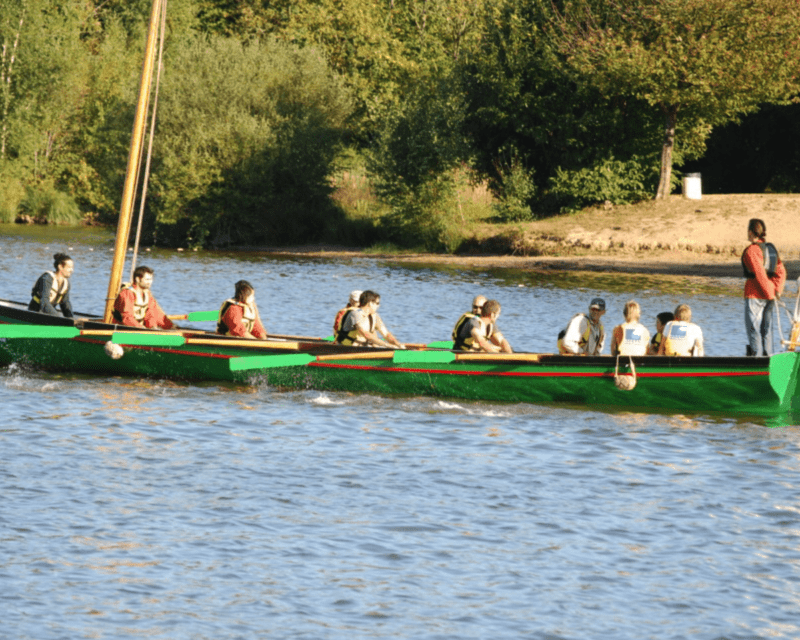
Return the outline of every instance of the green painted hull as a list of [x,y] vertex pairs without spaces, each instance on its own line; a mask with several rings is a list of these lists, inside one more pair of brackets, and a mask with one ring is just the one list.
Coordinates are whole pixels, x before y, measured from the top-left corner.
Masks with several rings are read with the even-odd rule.
[[[799,353],[785,353],[766,358],[688,358],[634,357],[638,383],[631,391],[618,390],[613,381],[615,359],[609,356],[587,357],[540,355],[537,361],[452,361],[452,352],[432,351],[419,353],[409,362],[397,362],[389,355],[382,359],[358,358],[356,350],[325,344],[303,343],[300,354],[278,349],[217,345],[185,345],[180,347],[126,346],[124,357],[113,361],[103,350],[108,338],[80,337],[70,339],[26,338],[0,339],[0,366],[15,363],[41,369],[111,375],[236,382],[241,383],[263,382],[280,387],[368,393],[435,396],[480,401],[581,404],[590,406],[701,412],[706,411],[776,416],[799,410],[798,383]],[[72,325],[68,320],[9,310],[0,306],[0,323],[21,324],[34,322],[57,326]],[[330,360],[330,354],[342,353],[343,358]],[[329,354],[324,360],[315,359],[318,354]]]

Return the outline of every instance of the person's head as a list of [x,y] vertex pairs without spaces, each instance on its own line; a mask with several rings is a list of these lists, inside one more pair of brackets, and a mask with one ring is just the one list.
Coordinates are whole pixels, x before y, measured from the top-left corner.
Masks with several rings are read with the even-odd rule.
[[487,300],[482,306],[481,315],[482,317],[489,318],[495,320],[499,317],[501,310],[501,306],[499,302],[495,300]]
[[151,286],[153,281],[154,271],[150,268],[146,266],[139,266],[134,270],[133,277],[134,284],[143,289],[149,289]]
[[674,320],[680,321],[691,322],[692,314],[690,306],[686,304],[681,304],[676,307],[674,314]]
[[748,228],[748,237],[751,241],[758,240],[764,240],[766,233],[766,227],[763,220],[756,218],[749,219]]
[[360,297],[363,291],[359,290],[353,290],[350,294],[348,301],[348,306],[359,306]]
[[247,280],[241,280],[235,283],[235,293],[234,298],[237,302],[244,303],[251,303],[255,292],[254,288]]
[[623,312],[625,318],[627,322],[632,322],[640,320],[641,312],[640,306],[636,301],[631,300],[626,303],[624,307]]
[[65,277],[70,277],[74,269],[74,263],[70,256],[64,253],[57,253],[53,255],[54,261],[54,270]]
[[656,320],[656,326],[657,332],[661,332],[667,323],[675,319],[673,312],[662,312],[657,315]]
[[366,291],[362,292],[359,298],[359,307],[366,310],[370,314],[376,312],[378,307],[380,304],[380,295],[377,293],[367,289]]
[[603,299],[598,297],[592,299],[589,306],[590,316],[593,322],[598,322],[601,316],[605,313],[606,309],[606,305]]
[[485,296],[479,295],[473,299],[472,304],[472,314],[481,314],[483,306],[486,302]]

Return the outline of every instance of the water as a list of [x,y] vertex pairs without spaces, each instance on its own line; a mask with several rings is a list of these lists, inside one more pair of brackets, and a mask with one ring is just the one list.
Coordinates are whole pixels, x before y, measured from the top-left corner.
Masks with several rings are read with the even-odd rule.
[[[48,374],[10,367],[0,377],[0,638],[336,638],[735,639],[800,637],[798,618],[800,446],[797,427],[779,428],[728,416],[601,412],[572,407],[470,403],[427,398],[396,398],[224,385]],[[215,308],[240,277],[253,281],[264,320],[271,331],[322,336],[350,290],[370,286],[382,294],[381,314],[398,338],[418,342],[446,338],[456,317],[478,291],[503,303],[502,329],[517,349],[552,351],[556,330],[598,292],[608,300],[607,326],[620,321],[623,302],[633,296],[642,304],[646,318],[686,300],[705,331],[710,355],[739,354],[744,341],[739,281],[523,273],[397,266],[385,262],[270,259],[263,256],[153,252],[140,261],[156,268],[155,294],[169,313]],[[0,297],[25,301],[36,278],[66,246],[75,260],[73,306],[80,311],[100,311],[110,257],[105,235],[7,228],[16,233],[0,238]]]

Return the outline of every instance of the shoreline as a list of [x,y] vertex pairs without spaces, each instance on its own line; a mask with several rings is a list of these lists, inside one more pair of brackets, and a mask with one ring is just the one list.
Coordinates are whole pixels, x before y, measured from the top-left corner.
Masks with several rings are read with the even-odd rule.
[[[742,278],[742,269],[739,258],[731,255],[705,254],[689,251],[657,251],[633,254],[626,252],[603,254],[537,256],[523,256],[488,254],[455,255],[419,253],[376,253],[350,248],[341,248],[328,245],[311,245],[299,247],[279,248],[273,247],[249,248],[252,250],[275,256],[320,258],[325,259],[370,259],[402,264],[427,264],[460,267],[471,269],[516,269],[534,271],[575,271],[696,277]],[[788,272],[787,283],[800,275],[800,260],[783,260]]]

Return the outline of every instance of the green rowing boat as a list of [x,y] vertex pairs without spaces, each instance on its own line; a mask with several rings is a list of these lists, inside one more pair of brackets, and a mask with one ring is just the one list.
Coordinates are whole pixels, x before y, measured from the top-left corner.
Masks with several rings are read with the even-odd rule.
[[615,384],[616,359],[610,356],[581,357],[552,354],[473,354],[440,349],[389,351],[339,346],[322,340],[283,340],[249,341],[193,331],[164,332],[132,329],[91,320],[75,321],[29,312],[19,303],[0,301],[0,365],[18,364],[41,369],[95,374],[246,383],[265,383],[275,387],[389,394],[436,396],[466,400],[520,403],[564,403],[588,406],[778,416],[800,410],[798,387],[799,353],[787,352],[768,357],[711,357],[697,358],[644,356],[620,360],[620,373],[635,380],[633,388],[625,391]]

